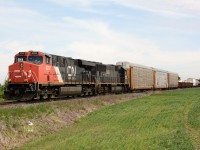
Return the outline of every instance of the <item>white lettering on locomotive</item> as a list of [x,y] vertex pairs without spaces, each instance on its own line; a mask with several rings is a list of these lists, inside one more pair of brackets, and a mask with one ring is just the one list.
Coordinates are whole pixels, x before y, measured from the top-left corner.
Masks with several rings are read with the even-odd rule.
[[68,80],[75,80],[76,74],[76,67],[74,66],[68,66],[67,68]]

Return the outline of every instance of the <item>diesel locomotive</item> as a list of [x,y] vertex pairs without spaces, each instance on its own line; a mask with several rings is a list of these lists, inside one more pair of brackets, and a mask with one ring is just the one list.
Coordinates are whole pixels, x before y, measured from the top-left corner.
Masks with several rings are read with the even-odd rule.
[[126,71],[122,66],[116,65],[106,65],[99,62],[88,61],[79,59],[75,59],[68,57],[59,56],[45,53],[34,51],[30,51],[26,52],[20,52],[15,55],[14,62],[13,64],[9,66],[8,77],[8,85],[4,92],[6,98],[9,99],[30,100],[31,99],[44,99],[54,97],[64,96],[93,95],[103,93],[108,93],[112,92],[116,93],[126,91],[128,90],[128,85]]
[[9,66],[8,73],[8,84],[4,92],[6,99],[28,100],[35,99],[44,99],[57,97],[64,96],[74,96],[95,95],[103,93],[118,93],[129,92],[137,90],[148,90],[176,88],[178,87],[178,74],[166,71],[127,62],[119,62],[115,65],[110,65],[104,64],[100,62],[89,61],[80,59],[74,59],[69,57],[65,57],[41,52],[37,51],[30,51],[26,52],[20,52],[15,55],[13,64]]

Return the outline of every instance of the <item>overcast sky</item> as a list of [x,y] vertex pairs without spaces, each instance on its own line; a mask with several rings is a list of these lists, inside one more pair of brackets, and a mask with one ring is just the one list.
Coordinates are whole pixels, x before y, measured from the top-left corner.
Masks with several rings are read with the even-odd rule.
[[69,57],[77,58],[102,62],[108,64],[114,64],[118,61],[126,61],[179,73],[179,76],[183,79],[190,78],[200,78],[200,0],[106,0],[0,0],[0,84],[5,80],[8,66],[13,63],[13,56],[20,51],[37,50],[49,53],[61,55]]

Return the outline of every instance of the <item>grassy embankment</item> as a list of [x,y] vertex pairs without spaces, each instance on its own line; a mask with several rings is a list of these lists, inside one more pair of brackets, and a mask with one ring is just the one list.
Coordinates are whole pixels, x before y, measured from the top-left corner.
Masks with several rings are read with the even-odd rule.
[[110,95],[100,96],[88,98],[80,99],[75,99],[67,101],[68,100],[62,101],[55,101],[43,103],[35,103],[25,104],[21,103],[13,105],[5,106],[0,106],[0,149],[11,149],[20,146],[29,141],[35,140],[42,136],[52,133],[54,133],[69,126],[75,122],[78,118],[86,116],[89,113],[96,110],[107,106],[112,105],[133,99],[138,97],[145,96],[145,93],[138,93],[136,94]]
[[137,100],[127,102],[109,107],[107,107],[89,114],[87,117],[77,120],[75,124],[55,134],[49,135],[26,145],[22,149],[88,149],[153,149],[178,149],[176,150],[185,149],[189,150],[196,149],[200,149],[200,88],[195,88],[193,89],[188,89],[172,91],[141,98]]

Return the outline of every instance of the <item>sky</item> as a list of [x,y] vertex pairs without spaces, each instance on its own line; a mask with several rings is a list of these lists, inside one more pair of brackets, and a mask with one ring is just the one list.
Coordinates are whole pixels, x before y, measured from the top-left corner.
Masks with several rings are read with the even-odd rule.
[[0,0],[0,83],[4,82],[7,76],[8,66],[12,64],[16,53],[32,50],[42,51],[47,53],[60,55],[77,59],[82,59],[101,62],[108,64],[115,64],[119,61],[128,61],[134,63],[178,73],[182,80],[189,78],[200,78],[200,1],[196,0],[129,0],[27,0]]

